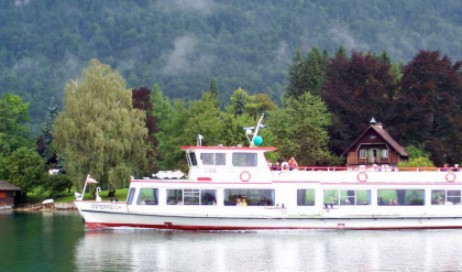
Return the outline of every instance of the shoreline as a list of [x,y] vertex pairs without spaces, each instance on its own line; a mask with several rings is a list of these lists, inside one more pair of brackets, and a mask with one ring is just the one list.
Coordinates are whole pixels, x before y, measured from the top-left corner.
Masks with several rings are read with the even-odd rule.
[[76,210],[76,207],[72,201],[71,203],[65,202],[54,202],[56,203],[44,204],[24,205],[25,206],[12,207],[11,210],[18,211],[43,211],[64,210]]

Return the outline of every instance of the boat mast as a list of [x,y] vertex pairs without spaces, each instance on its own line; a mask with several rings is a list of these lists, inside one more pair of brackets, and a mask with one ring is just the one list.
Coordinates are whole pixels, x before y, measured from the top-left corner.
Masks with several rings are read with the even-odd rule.
[[[259,136],[258,135],[259,129],[261,127],[263,127],[262,122],[262,121],[264,117],[264,112],[258,122],[252,137],[252,139],[250,139],[247,137],[249,141],[250,147],[254,147],[256,146],[254,142],[255,137]],[[246,136],[248,136],[247,132],[246,131]],[[250,129],[246,130],[249,131],[249,130]],[[249,134],[251,134],[250,132]]]

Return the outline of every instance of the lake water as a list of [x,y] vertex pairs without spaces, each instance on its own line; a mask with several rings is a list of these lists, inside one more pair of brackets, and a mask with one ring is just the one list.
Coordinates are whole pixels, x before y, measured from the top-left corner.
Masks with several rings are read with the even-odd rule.
[[116,230],[86,230],[79,215],[73,212],[0,212],[0,271],[182,271],[316,271],[462,271],[462,230],[400,231],[273,231],[251,232],[192,232],[120,229]]

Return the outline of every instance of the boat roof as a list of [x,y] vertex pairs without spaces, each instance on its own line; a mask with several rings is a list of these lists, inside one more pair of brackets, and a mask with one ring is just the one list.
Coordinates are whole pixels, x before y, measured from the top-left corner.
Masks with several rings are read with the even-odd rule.
[[238,146],[183,146],[182,145],[181,150],[187,151],[185,150],[201,150],[210,151],[215,150],[213,151],[220,150],[224,151],[235,150],[243,150],[247,151],[251,150],[258,151],[262,151],[266,152],[270,151],[274,151],[277,149],[274,147],[258,147]]

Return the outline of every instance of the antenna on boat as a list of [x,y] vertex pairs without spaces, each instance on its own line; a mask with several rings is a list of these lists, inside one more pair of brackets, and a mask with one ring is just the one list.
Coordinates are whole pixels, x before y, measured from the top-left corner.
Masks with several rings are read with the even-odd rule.
[[[259,129],[265,127],[262,123],[264,116],[264,112],[258,122],[256,127],[246,127],[244,128],[246,132],[247,133],[245,133],[250,145],[250,147],[253,147],[261,145],[263,143],[263,139],[259,136],[258,135]],[[250,140],[249,136],[252,135],[252,137]],[[253,133],[252,130],[255,129],[255,130]]]
[[197,135],[197,140],[196,145],[198,146],[202,146],[202,140],[204,137],[200,134]]

